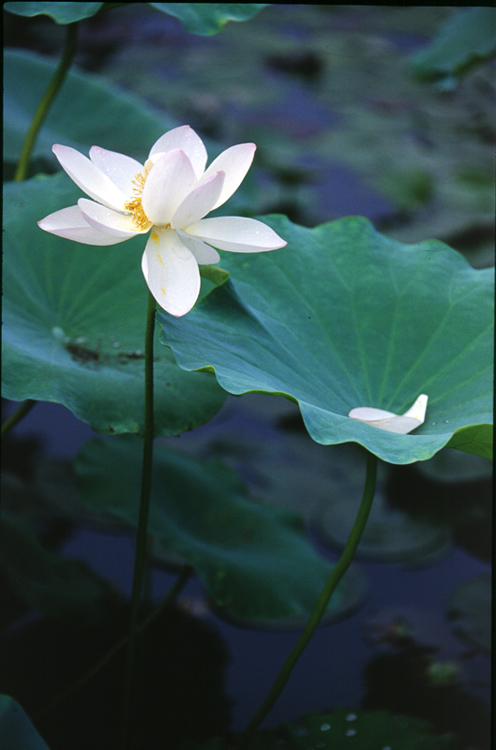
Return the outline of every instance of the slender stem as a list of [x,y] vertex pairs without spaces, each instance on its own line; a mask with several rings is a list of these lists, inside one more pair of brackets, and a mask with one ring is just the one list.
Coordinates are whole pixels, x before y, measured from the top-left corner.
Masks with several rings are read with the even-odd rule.
[[1,427],[1,435],[4,436],[8,432],[22,420],[31,410],[35,406],[37,402],[37,400],[27,399],[5,420]]
[[129,629],[129,638],[125,680],[125,696],[123,724],[124,747],[130,747],[130,734],[133,698],[134,677],[136,669],[136,650],[138,630],[138,622],[144,573],[146,564],[147,550],[148,523],[152,478],[154,424],[153,413],[153,351],[154,329],[156,305],[154,297],[149,291],[145,336],[145,393],[144,416],[144,440],[141,489],[132,590],[131,599],[131,613]]
[[58,66],[38,106],[24,141],[16,171],[14,177],[15,182],[23,181],[26,177],[29,162],[38,134],[43,123],[55,98],[63,83],[73,60],[77,46],[77,23],[67,24],[66,31],[66,36],[62,56]]
[[283,689],[296,663],[312,637],[326,609],[331,597],[352,561],[364,530],[372,505],[375,492],[377,469],[377,459],[372,453],[367,453],[367,464],[365,485],[362,500],[354,524],[342,554],[327,581],[303,632],[287,658],[271,689],[255,715],[239,738],[239,747],[246,747],[251,738],[273,706]]

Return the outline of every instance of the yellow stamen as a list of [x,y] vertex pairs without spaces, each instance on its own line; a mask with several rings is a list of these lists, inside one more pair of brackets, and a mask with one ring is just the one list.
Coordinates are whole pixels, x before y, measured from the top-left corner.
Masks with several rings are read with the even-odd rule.
[[133,190],[135,197],[124,203],[124,209],[132,213],[132,219],[140,231],[147,229],[152,225],[145,213],[142,206],[142,193],[148,171],[145,165],[145,175],[138,173],[132,183],[136,186]]

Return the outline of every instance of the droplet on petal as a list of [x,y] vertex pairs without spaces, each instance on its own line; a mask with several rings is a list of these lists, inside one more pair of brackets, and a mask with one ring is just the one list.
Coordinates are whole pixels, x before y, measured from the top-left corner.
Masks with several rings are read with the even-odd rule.
[[356,419],[370,425],[381,429],[399,434],[407,434],[421,425],[425,420],[428,396],[422,393],[416,400],[412,407],[406,411],[402,416],[388,411],[370,407],[360,407],[352,409],[348,415],[351,419]]

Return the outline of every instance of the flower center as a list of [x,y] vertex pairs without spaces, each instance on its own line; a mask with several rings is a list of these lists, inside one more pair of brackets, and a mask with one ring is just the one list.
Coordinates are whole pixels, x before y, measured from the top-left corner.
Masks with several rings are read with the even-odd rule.
[[153,224],[149,220],[144,211],[142,205],[142,193],[150,165],[146,162],[144,170],[145,174],[138,173],[132,183],[137,187],[133,188],[134,197],[124,203],[124,209],[132,213],[132,219],[140,231],[147,229]]

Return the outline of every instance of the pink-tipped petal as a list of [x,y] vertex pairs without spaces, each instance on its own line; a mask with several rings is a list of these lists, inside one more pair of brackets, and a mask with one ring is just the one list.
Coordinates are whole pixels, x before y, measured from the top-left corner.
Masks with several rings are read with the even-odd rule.
[[256,145],[252,143],[245,143],[236,145],[227,149],[218,156],[207,169],[202,179],[202,182],[218,171],[224,171],[226,175],[221,193],[212,210],[220,206],[230,198],[240,185],[247,173],[252,163],[256,149]]
[[128,237],[117,236],[102,232],[89,225],[83,216],[78,206],[72,206],[60,210],[51,214],[38,222],[38,226],[45,231],[63,238],[75,241],[84,244],[99,246],[113,245],[124,241]]
[[86,157],[71,147],[55,144],[52,150],[60,164],[72,180],[90,197],[106,206],[119,210],[123,210],[123,204],[128,198],[107,175],[100,171],[96,165]]
[[142,207],[145,214],[152,223],[158,226],[165,226],[170,223],[177,208],[191,191],[196,183],[194,171],[188,156],[181,149],[175,149],[163,155],[154,163],[149,172],[142,193]]
[[117,237],[127,239],[139,233],[139,231],[130,216],[122,214],[92,201],[83,198],[78,200],[78,206],[84,218],[88,224],[97,230],[111,235]]
[[172,228],[179,229],[194,223],[200,220],[211,211],[221,192],[224,180],[224,172],[220,171],[212,175],[208,180],[204,181],[189,193],[179,206],[175,212],[171,222]]
[[107,175],[114,184],[128,197],[133,195],[133,189],[135,186],[133,182],[138,174],[144,175],[144,167],[136,160],[126,155],[116,152],[107,150],[97,146],[93,146],[90,150],[90,159],[100,171]]
[[151,148],[149,156],[151,158],[154,154],[161,153],[166,153],[172,150],[181,149],[188,157],[193,167],[195,173],[196,179],[200,179],[204,171],[207,158],[207,152],[202,140],[190,126],[186,125],[174,129],[169,131],[159,138]]
[[217,264],[220,260],[220,255],[215,249],[197,238],[191,237],[179,229],[178,234],[182,243],[192,252],[198,264]]
[[257,220],[241,217],[220,217],[201,220],[184,228],[186,232],[201,239],[219,249],[234,252],[258,252],[267,251],[284,247],[287,243],[268,226]]
[[198,297],[201,283],[198,265],[192,253],[181,241],[177,233],[171,229],[160,229],[153,227],[142,258],[142,270],[149,289],[159,305],[168,312],[177,317],[181,316],[189,312],[194,305]]

